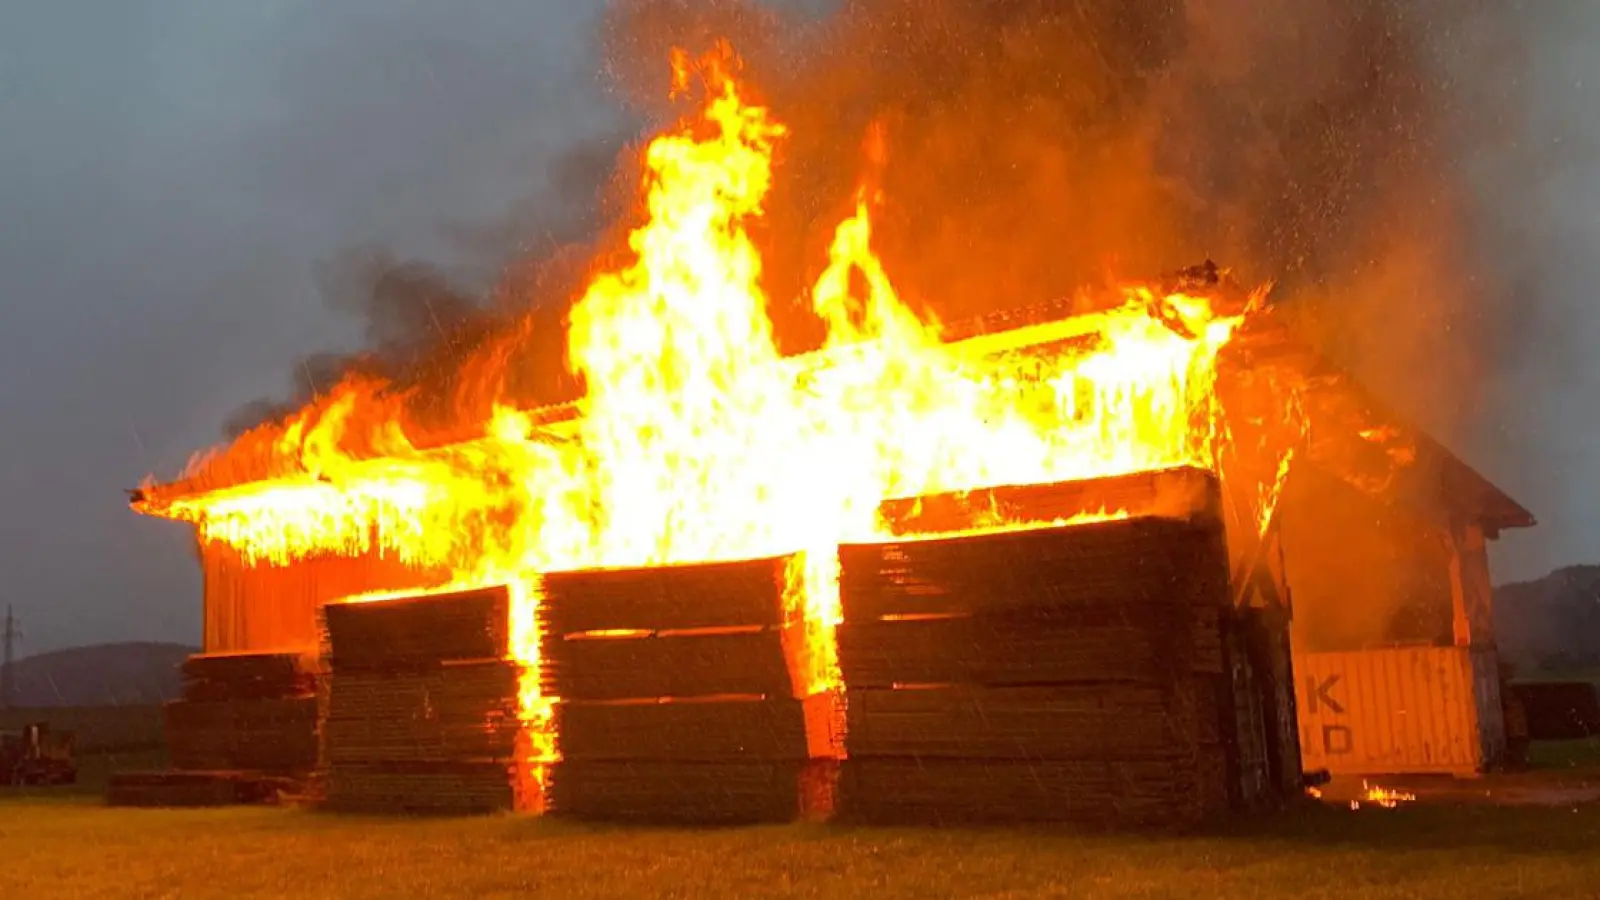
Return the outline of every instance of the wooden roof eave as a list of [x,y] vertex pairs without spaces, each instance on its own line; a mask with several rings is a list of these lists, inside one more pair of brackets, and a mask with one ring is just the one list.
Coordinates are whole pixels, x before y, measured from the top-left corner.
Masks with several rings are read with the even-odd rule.
[[[1397,466],[1389,490],[1404,499],[1408,493],[1413,502],[1440,502],[1455,516],[1478,523],[1491,538],[1506,529],[1532,527],[1537,523],[1533,514],[1433,437],[1397,413],[1335,362],[1292,333],[1292,328],[1271,314],[1255,317],[1228,348],[1229,360],[1246,368],[1269,367],[1288,374],[1302,388],[1308,402],[1321,407],[1312,422],[1323,422],[1320,433],[1328,435],[1327,421],[1344,421],[1348,426],[1335,428],[1332,440],[1320,445],[1319,462],[1347,482],[1365,490],[1360,474],[1350,470],[1351,448],[1381,452],[1381,446],[1361,447],[1362,433],[1394,432],[1396,442],[1415,448],[1416,457],[1410,464]],[[1344,445],[1344,451],[1331,450],[1334,443]]]

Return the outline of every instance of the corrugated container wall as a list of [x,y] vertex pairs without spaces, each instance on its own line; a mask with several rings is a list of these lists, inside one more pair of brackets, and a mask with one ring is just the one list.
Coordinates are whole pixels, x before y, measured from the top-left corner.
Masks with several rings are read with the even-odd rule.
[[1494,651],[1461,647],[1415,647],[1340,653],[1302,653],[1295,658],[1302,753],[1306,770],[1326,769],[1334,774],[1475,774],[1498,762],[1504,745]]

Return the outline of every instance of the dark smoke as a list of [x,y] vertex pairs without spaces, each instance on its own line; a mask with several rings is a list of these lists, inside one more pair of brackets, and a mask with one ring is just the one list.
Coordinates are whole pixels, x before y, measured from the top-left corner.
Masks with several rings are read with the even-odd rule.
[[[1071,294],[1117,279],[1145,277],[1208,257],[1224,261],[1245,281],[1277,283],[1279,301],[1295,307],[1335,353],[1364,369],[1403,407],[1433,412],[1433,425],[1450,429],[1469,406],[1489,323],[1473,318],[1486,295],[1500,290],[1476,259],[1460,187],[1458,146],[1490,102],[1449,81],[1445,54],[1477,51],[1484,0],[1318,0],[1273,4],[1240,0],[846,0],[824,19],[734,1],[618,0],[607,23],[608,59],[625,96],[645,106],[666,94],[665,56],[670,45],[703,46],[714,35],[732,36],[764,98],[790,127],[765,225],[769,292],[781,307],[801,300],[862,169],[862,139],[873,123],[885,125],[889,150],[878,229],[878,246],[906,299],[950,319]],[[806,319],[779,310],[780,324],[797,334]]]
[[381,249],[355,247],[317,265],[313,279],[327,307],[356,317],[365,323],[366,348],[357,354],[313,353],[298,362],[293,373],[291,394],[283,401],[258,400],[238,410],[225,424],[225,431],[234,437],[266,420],[280,418],[330,390],[348,375],[366,374],[392,381],[427,376],[423,371],[429,362],[458,355],[462,347],[474,343],[489,327],[492,316],[482,302],[434,265],[398,258]]
[[[863,168],[862,139],[877,125],[888,138],[888,164],[878,175],[877,245],[906,300],[949,320],[1080,292],[1115,279],[1142,278],[1208,257],[1225,262],[1246,282],[1276,282],[1278,299],[1403,409],[1428,411],[1428,424],[1452,434],[1473,402],[1493,320],[1475,315],[1501,287],[1476,257],[1458,166],[1492,100],[1448,79],[1453,55],[1469,55],[1485,84],[1496,61],[1484,54],[1483,0],[1311,0],[1284,5],[1237,0],[850,0],[839,3],[755,3],[736,0],[613,0],[602,34],[606,70],[640,121],[660,123],[685,111],[667,101],[669,48],[701,49],[727,37],[747,63],[749,84],[790,128],[759,237],[766,252],[768,293],[789,350],[815,340],[817,324],[801,310],[834,226],[848,209]],[[637,162],[619,140],[579,150],[548,178],[555,195],[513,210],[495,229],[455,227],[461,235],[516,246],[498,257],[509,266],[493,291],[471,290],[406,262],[380,277],[369,267],[342,304],[368,315],[373,348],[353,359],[305,361],[297,367],[297,402],[344,366],[398,377],[433,364],[443,370],[494,332],[520,346],[514,395],[560,400],[560,315],[591,267],[611,259],[635,213]]]
[[[440,232],[458,248],[461,263],[451,269],[437,263],[400,257],[382,247],[350,247],[315,265],[312,279],[325,305],[364,324],[364,346],[353,353],[317,351],[297,361],[290,374],[290,391],[281,399],[263,398],[246,403],[226,419],[223,431],[230,440],[265,422],[283,419],[354,374],[375,377],[412,394],[411,412],[420,423],[442,429],[482,411],[503,386],[512,398],[533,404],[563,400],[571,387],[561,382],[562,316],[567,301],[582,283],[601,234],[621,216],[622,193],[618,156],[634,135],[620,132],[567,149],[546,171],[540,188],[513,204],[499,221],[487,223],[445,223]],[[517,372],[514,384],[490,384],[474,410],[460,409],[464,379],[479,373],[467,364],[482,354],[498,351]]]
[[[609,59],[626,95],[644,106],[666,94],[662,59],[671,45],[704,46],[708,36],[731,35],[775,115],[790,126],[761,238],[767,246],[767,284],[782,331],[801,344],[815,337],[799,307],[864,168],[863,137],[877,125],[888,138],[876,246],[905,298],[949,321],[1091,290],[1112,280],[1140,279],[1206,258],[1221,260],[1244,283],[1275,283],[1275,301],[1330,355],[1343,362],[1390,404],[1452,445],[1471,435],[1505,339],[1508,283],[1492,256],[1468,173],[1474,158],[1502,144],[1514,122],[1512,98],[1501,89],[1520,65],[1499,40],[1493,0],[1145,0],[845,0],[826,16],[789,15],[746,3],[619,0],[608,22]],[[1307,626],[1328,643],[1431,640],[1450,635],[1443,563],[1424,526],[1387,510],[1376,519],[1346,491],[1296,492],[1297,516],[1310,529],[1294,567],[1314,584],[1344,588],[1306,597]],[[1337,560],[1325,550],[1329,534],[1361,535],[1361,548],[1342,541]]]

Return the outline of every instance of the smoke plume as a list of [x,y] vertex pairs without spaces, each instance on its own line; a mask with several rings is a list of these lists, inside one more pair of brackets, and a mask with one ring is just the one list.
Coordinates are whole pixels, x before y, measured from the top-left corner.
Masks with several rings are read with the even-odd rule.
[[573,146],[555,160],[536,187],[495,222],[444,223],[439,230],[458,251],[455,266],[399,256],[379,246],[351,246],[316,264],[311,277],[324,306],[363,324],[364,345],[354,352],[317,351],[297,360],[291,371],[289,393],[281,399],[261,398],[243,405],[225,420],[223,431],[230,440],[265,422],[282,419],[353,375],[372,376],[412,394],[411,410],[420,423],[447,429],[453,420],[482,413],[494,396],[478,397],[480,409],[464,410],[454,406],[462,398],[463,380],[479,374],[469,363],[491,351],[516,360],[515,383],[490,385],[528,403],[556,402],[572,390],[561,365],[561,320],[567,300],[579,289],[602,234],[621,217],[626,198],[618,158],[633,136],[618,132]]
[[1451,429],[1471,403],[1484,324],[1472,316],[1495,286],[1475,260],[1462,198],[1458,146],[1489,102],[1450,80],[1446,57],[1483,41],[1481,0],[1315,0],[1283,5],[1230,0],[846,0],[824,16],[745,3],[618,0],[606,24],[607,58],[624,95],[657,115],[667,91],[663,60],[670,46],[701,46],[713,36],[732,36],[764,98],[790,127],[764,229],[770,290],[786,333],[803,331],[803,316],[783,314],[797,305],[863,170],[862,139],[875,123],[887,134],[888,162],[880,177],[879,250],[906,299],[950,319],[1062,296],[1115,279],[1142,278],[1208,257],[1232,267],[1244,281],[1277,283],[1279,301],[1295,308],[1333,350],[1380,382],[1402,406],[1434,413],[1433,426]]
[[[726,37],[745,61],[752,90],[789,126],[766,215],[756,226],[780,337],[791,351],[816,340],[804,295],[864,172],[863,139],[874,128],[887,138],[887,162],[878,172],[877,246],[906,301],[948,320],[1069,295],[1116,280],[1143,278],[1209,257],[1232,267],[1244,282],[1276,282],[1278,300],[1403,409],[1428,412],[1426,424],[1450,433],[1466,426],[1490,322],[1474,314],[1499,286],[1475,260],[1470,217],[1461,197],[1460,148],[1489,101],[1448,80],[1450,56],[1482,45],[1484,0],[1321,0],[1269,5],[1239,0],[846,0],[837,4],[667,0],[613,0],[600,35],[606,72],[638,122],[662,123],[684,112],[667,99],[671,47],[704,48]],[[372,349],[354,358],[305,360],[297,368],[297,402],[338,371],[354,368],[414,382],[418,368],[444,370],[498,329],[521,384],[513,394],[561,400],[560,315],[596,259],[609,259],[636,216],[636,141],[580,151],[548,179],[559,196],[510,216],[499,234],[521,241],[496,289],[472,293],[435,271],[375,254],[332,263],[334,304],[367,315]]]

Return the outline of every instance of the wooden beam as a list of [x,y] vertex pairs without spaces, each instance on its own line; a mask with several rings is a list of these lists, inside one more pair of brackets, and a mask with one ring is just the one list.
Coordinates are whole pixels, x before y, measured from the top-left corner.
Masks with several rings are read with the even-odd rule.
[[1449,571],[1452,599],[1454,644],[1463,647],[1491,646],[1495,643],[1492,616],[1492,588],[1488,569],[1485,532],[1479,524],[1471,524],[1453,526],[1449,535],[1450,556]]

